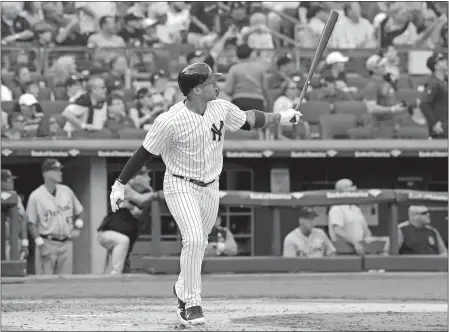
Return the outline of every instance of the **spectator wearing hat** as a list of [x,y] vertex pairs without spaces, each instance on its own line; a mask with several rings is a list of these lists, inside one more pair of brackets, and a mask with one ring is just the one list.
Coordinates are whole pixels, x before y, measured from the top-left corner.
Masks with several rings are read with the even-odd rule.
[[386,79],[387,71],[387,60],[376,53],[370,57],[366,63],[366,67],[370,74],[370,77],[366,85],[359,95],[364,101],[371,116],[368,127],[371,132],[371,136],[375,138],[385,138],[390,139],[394,137],[398,124],[398,120],[395,114],[402,114],[407,110],[407,106],[403,103],[397,101],[395,88],[390,81]]
[[68,133],[72,133],[73,131],[80,130],[95,131],[103,129],[107,116],[106,91],[105,83],[103,78],[96,76],[89,77],[86,88],[87,93],[83,94],[67,106],[62,113],[62,116],[66,119],[66,123],[63,129]]
[[73,267],[73,244],[72,240],[80,235],[84,223],[82,219],[83,207],[74,193],[69,187],[63,184],[62,171],[63,166],[58,160],[49,158],[44,161],[42,165],[42,175],[45,182],[32,192],[29,197],[26,210],[28,221],[29,230],[36,245],[36,274],[71,274]]
[[1,13],[1,40],[2,44],[11,44],[17,42],[28,42],[32,40],[34,36],[29,23],[25,18],[19,15],[20,10],[17,3],[13,2],[2,2],[1,5],[2,12]]
[[117,33],[116,18],[113,16],[102,16],[99,21],[100,31],[91,35],[88,40],[87,46],[93,48],[112,48],[110,49],[119,48],[125,48],[126,44],[122,37],[118,36]]
[[51,25],[45,22],[39,22],[33,26],[33,30],[35,34],[36,38],[34,47],[41,47],[45,48],[49,47],[53,47],[55,46],[54,41],[54,37],[53,35],[54,31]]
[[349,49],[362,48],[376,48],[376,40],[374,37],[374,31],[373,27],[369,21],[361,15],[361,8],[359,2],[351,2],[344,5],[344,11],[345,15],[339,18],[335,27],[330,45],[335,48]]
[[345,56],[339,52],[332,52],[327,55],[325,62],[325,67],[323,70],[323,75],[326,75],[330,77],[335,81],[343,81],[346,85],[347,79],[345,71],[345,66],[349,59],[349,58]]
[[[19,220],[11,220],[8,215],[6,219],[1,221],[5,223],[5,238],[6,242],[5,245],[6,259],[9,260],[10,258],[10,252],[11,244],[10,240],[11,228],[11,222],[20,222],[19,233],[20,243],[21,259],[26,259],[29,253],[28,247],[29,247],[27,224],[27,218],[25,210],[21,196],[17,195],[18,200],[17,204]],[[10,192],[15,190],[14,185],[14,180],[18,178],[8,169],[1,169],[1,189],[2,193]]]
[[431,226],[430,213],[428,207],[424,206],[417,206],[411,205],[408,210],[408,220],[398,225],[398,242],[399,254],[404,255],[447,255],[447,248],[438,230]]
[[[40,130],[41,126],[41,122],[44,116],[44,113],[38,101],[34,95],[27,93],[28,94],[23,94],[13,106],[12,113],[19,114],[24,118],[17,117],[17,122],[20,122],[24,125],[23,130],[31,137],[36,136]],[[12,121],[12,118],[9,120]]]
[[131,109],[129,113],[130,117],[134,123],[136,128],[140,128],[144,129],[149,127],[146,126],[152,125],[157,116],[162,113],[164,109],[161,104],[158,105],[157,100],[161,101],[159,97],[153,98],[156,93],[153,89],[141,88],[137,93],[137,100],[136,107]]
[[106,274],[113,275],[122,274],[126,259],[131,253],[140,233],[141,218],[145,216],[144,211],[148,212],[148,202],[158,197],[158,193],[154,191],[150,184],[151,180],[148,174],[148,170],[145,166],[125,187],[125,201],[123,207],[114,213],[110,211],[98,228],[97,238],[100,245],[104,247],[108,253],[105,271]]
[[224,219],[224,214],[223,210],[219,210],[216,220],[215,224],[212,229],[208,237],[208,244],[205,251],[205,256],[210,256],[214,257],[221,256],[236,256],[238,252],[238,246],[231,231],[226,227],[222,226]]
[[[342,241],[352,246],[358,255],[365,255],[365,246],[370,243],[377,241],[383,242],[384,252],[388,254],[389,242],[387,237],[373,237],[371,231],[368,226],[366,219],[361,209],[356,205],[351,205],[337,205],[331,206],[328,216],[329,226],[329,234],[332,241]],[[335,183],[335,190],[341,193],[357,191],[357,188],[350,179],[341,179]]]
[[126,104],[123,98],[120,94],[116,93],[111,93],[107,98],[107,118],[104,128],[111,130],[114,134],[123,129],[130,128],[135,128],[133,120],[128,116],[128,112],[126,108]]
[[137,15],[133,13],[129,13],[124,16],[124,24],[123,28],[119,31],[118,36],[122,37],[125,42],[129,45],[136,47],[141,47],[143,44],[143,36],[144,32],[143,25],[143,17]]
[[264,73],[266,72],[266,68],[256,59],[252,57],[253,51],[248,45],[244,44],[237,47],[237,57],[239,58],[239,62],[231,67],[227,75],[224,91],[230,97],[233,104],[234,104],[244,111],[252,109],[265,110],[266,102],[266,94],[264,80]]
[[436,138],[448,138],[448,76],[447,57],[440,53],[434,53],[427,59],[427,66],[432,73],[428,78],[425,85],[425,89],[421,97],[421,110],[427,121],[431,137]]
[[314,227],[314,222],[318,215],[314,209],[309,207],[305,207],[301,209],[299,219],[298,217],[299,226],[292,231],[285,237],[283,247],[283,257],[317,257],[332,256],[336,254],[336,250],[326,233],[321,229]]

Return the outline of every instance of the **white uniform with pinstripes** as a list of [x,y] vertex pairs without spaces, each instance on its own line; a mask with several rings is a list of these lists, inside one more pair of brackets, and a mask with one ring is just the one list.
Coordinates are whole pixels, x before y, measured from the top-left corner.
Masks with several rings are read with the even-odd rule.
[[[161,155],[166,167],[166,171],[164,179],[164,194],[167,205],[179,228],[182,236],[182,250],[180,260],[180,273],[176,286],[177,295],[186,303],[186,308],[201,305],[201,268],[208,237],[217,217],[219,201],[219,178],[223,164],[223,144],[225,130],[235,131],[240,129],[246,121],[246,113],[233,104],[224,100],[218,99],[208,103],[207,109],[202,116],[187,109],[183,101],[176,104],[156,119],[153,126],[148,133],[143,144],[144,148],[152,154]],[[212,184],[206,187],[202,187],[185,180],[173,176],[173,174],[201,181],[208,183],[215,180]]]

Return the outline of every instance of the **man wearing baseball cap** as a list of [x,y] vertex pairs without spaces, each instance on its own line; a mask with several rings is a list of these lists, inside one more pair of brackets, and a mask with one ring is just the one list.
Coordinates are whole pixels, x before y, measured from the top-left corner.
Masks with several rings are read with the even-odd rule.
[[[20,231],[19,238],[20,236],[21,259],[25,259],[28,255],[29,251],[28,250],[29,244],[28,239],[27,222],[27,218],[21,197],[15,193],[18,199],[17,204],[19,220],[12,220],[8,214],[5,221],[5,237],[6,241],[5,256],[8,261],[10,258],[10,248],[11,244],[10,242],[11,222],[20,222]],[[14,191],[14,180],[18,178],[8,169],[1,169],[1,189],[2,193],[6,193]]]
[[31,193],[29,197],[26,212],[28,217],[29,229],[36,246],[35,262],[36,266],[36,274],[71,274],[73,267],[73,238],[79,236],[84,223],[81,218],[83,211],[83,207],[74,193],[70,188],[62,183],[62,170],[63,166],[57,159],[49,158],[44,161],[42,165],[42,172],[44,183]]
[[401,102],[398,102],[396,98],[396,92],[391,82],[386,79],[387,71],[387,59],[377,54],[373,54],[366,62],[366,67],[370,74],[370,78],[365,87],[361,92],[361,95],[371,116],[369,127],[373,138],[381,138],[390,139],[394,137],[396,129],[397,121],[396,114],[406,111],[407,107]]
[[434,53],[427,59],[427,66],[432,73],[428,78],[425,84],[425,89],[421,96],[421,110],[426,119],[429,128],[430,136],[433,138],[441,138],[443,139],[448,137],[448,69],[447,64],[448,58],[441,53]]

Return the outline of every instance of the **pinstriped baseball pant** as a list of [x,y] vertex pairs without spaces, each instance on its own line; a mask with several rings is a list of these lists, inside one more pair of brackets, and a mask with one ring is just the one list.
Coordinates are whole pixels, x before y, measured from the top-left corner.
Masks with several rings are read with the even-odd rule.
[[218,179],[212,184],[207,187],[202,187],[178,178],[166,173],[164,180],[164,194],[167,205],[179,228],[182,238],[182,247],[180,259],[180,274],[176,283],[176,291],[181,300],[186,302],[186,308],[201,305],[201,269],[205,251],[208,243],[208,236],[212,229],[217,217],[219,201],[219,183]]

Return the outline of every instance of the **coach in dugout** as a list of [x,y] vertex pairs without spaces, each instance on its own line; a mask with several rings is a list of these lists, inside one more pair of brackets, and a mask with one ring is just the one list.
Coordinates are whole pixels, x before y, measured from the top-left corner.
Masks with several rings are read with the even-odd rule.
[[140,233],[141,218],[145,211],[149,212],[146,203],[158,197],[158,193],[154,191],[150,184],[151,179],[148,174],[149,170],[145,167],[125,186],[125,202],[122,208],[115,213],[111,212],[105,217],[98,229],[98,243],[107,250],[107,262],[105,270],[105,274],[115,275],[123,273],[126,262]]
[[70,188],[62,183],[62,165],[57,159],[46,159],[42,165],[42,172],[44,183],[31,193],[28,202],[26,210],[28,218],[29,231],[34,239],[36,247],[35,260],[36,258],[36,274],[72,274],[73,264],[73,238],[78,237],[84,224],[81,218],[83,211],[83,207],[74,193]]
[[335,255],[336,250],[326,233],[321,229],[314,227],[314,221],[318,215],[314,209],[309,207],[305,207],[300,210],[300,215],[298,219],[299,223],[299,227],[296,228],[287,235],[284,240],[283,251],[283,257],[316,257],[331,256]]
[[[357,205],[349,204],[343,205],[334,205],[330,208],[328,216],[329,228],[329,233],[330,237],[333,242],[342,241],[352,246],[357,254],[361,256],[365,254],[366,250],[368,244],[376,242],[375,244],[383,247],[383,252],[387,255],[389,248],[389,242],[388,237],[373,237],[365,217],[362,211]],[[341,179],[335,183],[335,190],[342,193],[355,191],[357,188],[350,179]]]
[[421,110],[426,119],[429,128],[430,136],[433,138],[448,138],[448,76],[447,57],[440,53],[436,53],[427,59],[427,66],[432,73],[425,84],[425,89],[421,97]]
[[404,255],[447,255],[447,249],[439,231],[430,225],[430,212],[426,206],[410,206],[408,210],[408,220],[398,225],[398,242],[399,254]]

